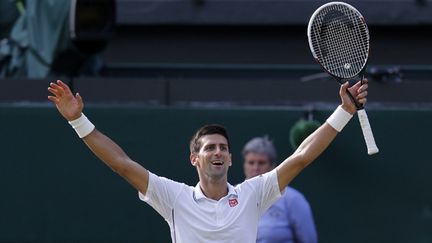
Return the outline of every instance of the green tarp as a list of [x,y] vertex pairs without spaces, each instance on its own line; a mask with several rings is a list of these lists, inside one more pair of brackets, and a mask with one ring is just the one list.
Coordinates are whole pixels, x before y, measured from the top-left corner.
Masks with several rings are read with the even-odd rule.
[[40,78],[46,77],[50,72],[51,67],[57,55],[68,48],[72,46],[71,40],[69,37],[69,24],[68,26],[70,4],[70,0],[41,0],[37,1],[27,1],[25,9],[14,24],[7,40],[3,40],[0,45],[0,77],[17,77]]

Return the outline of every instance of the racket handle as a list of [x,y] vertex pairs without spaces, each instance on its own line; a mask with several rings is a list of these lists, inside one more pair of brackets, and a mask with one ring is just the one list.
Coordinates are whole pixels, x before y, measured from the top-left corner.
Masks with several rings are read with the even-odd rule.
[[371,155],[379,152],[379,150],[376,144],[368,118],[367,114],[365,110],[366,109],[359,109],[357,112],[362,130],[365,141],[367,146],[368,154]]

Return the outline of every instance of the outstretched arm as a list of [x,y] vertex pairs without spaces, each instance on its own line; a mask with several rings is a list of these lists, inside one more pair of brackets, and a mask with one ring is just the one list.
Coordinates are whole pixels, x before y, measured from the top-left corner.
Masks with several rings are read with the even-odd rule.
[[[337,135],[338,131],[327,122],[326,122],[305,139],[294,153],[286,159],[276,168],[277,172],[279,187],[281,191],[308,165],[322,153],[329,145]],[[339,93],[342,101],[341,108],[348,113],[353,114],[356,112],[356,106],[350,98],[347,92],[349,91],[356,98],[359,103],[363,104],[366,102],[367,90],[367,80],[363,80],[363,85],[360,81],[348,89],[348,82],[342,85]]]
[[[135,161],[131,160],[123,150],[114,142],[96,129],[93,129],[89,134],[84,136],[82,139],[94,154],[113,170],[123,177],[133,186],[142,193],[145,194],[147,190],[149,174],[147,170]],[[64,118],[70,122],[75,121],[81,117],[84,105],[81,97],[78,93],[74,96],[68,86],[59,80],[55,83],[50,83],[50,87],[47,88],[53,95],[48,97],[56,106],[58,110]]]

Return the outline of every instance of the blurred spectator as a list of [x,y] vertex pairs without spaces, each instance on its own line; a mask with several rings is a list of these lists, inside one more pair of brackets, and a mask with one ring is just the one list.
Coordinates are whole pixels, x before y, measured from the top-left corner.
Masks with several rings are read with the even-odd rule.
[[9,35],[11,28],[13,24],[19,16],[19,14],[18,9],[16,5],[15,0],[4,0],[0,1],[0,40],[7,37]]
[[[296,190],[287,186],[280,199],[273,204],[262,216],[258,226],[257,241],[259,243],[317,243],[317,234],[310,206],[303,195]],[[254,177],[272,170],[276,165],[277,154],[272,142],[266,137],[256,137],[247,142],[243,149],[242,153],[244,158],[244,171],[246,179]]]
[[[97,74],[97,69],[101,66],[96,54],[103,49],[113,28],[115,16],[115,0],[82,0],[78,1],[62,0],[39,0],[37,1],[18,1],[24,3],[21,14],[14,24],[8,37],[0,43],[0,77],[15,77],[44,78],[48,76],[76,76],[84,72],[93,75]],[[107,19],[110,19],[109,26],[103,25]],[[99,29],[104,29],[104,33],[97,33]],[[81,34],[84,38],[80,39]]]

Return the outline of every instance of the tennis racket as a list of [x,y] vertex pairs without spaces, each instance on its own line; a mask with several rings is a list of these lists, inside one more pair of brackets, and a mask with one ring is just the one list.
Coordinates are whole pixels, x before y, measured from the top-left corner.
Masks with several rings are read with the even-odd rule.
[[[321,65],[323,69],[337,80],[341,84],[358,77],[363,80],[369,53],[369,32],[364,18],[359,11],[349,4],[342,2],[330,2],[319,7],[313,14],[310,19],[307,30],[309,45],[312,53],[317,62]],[[366,112],[363,106],[348,92],[349,95],[357,107],[359,119],[369,155],[377,153],[379,150],[376,144]]]

